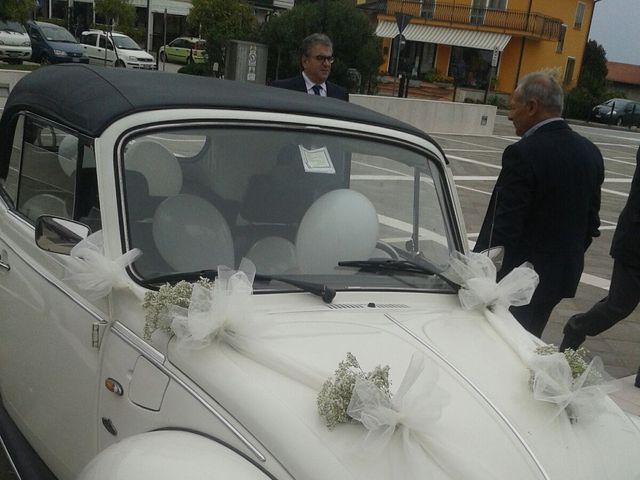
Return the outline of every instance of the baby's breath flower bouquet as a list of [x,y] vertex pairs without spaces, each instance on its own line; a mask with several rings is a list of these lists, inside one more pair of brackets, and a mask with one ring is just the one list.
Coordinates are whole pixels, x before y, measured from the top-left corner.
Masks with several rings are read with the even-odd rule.
[[333,429],[337,424],[355,422],[347,413],[347,408],[350,402],[357,378],[370,381],[386,395],[391,399],[389,375],[389,366],[377,366],[370,372],[363,371],[355,356],[348,351],[345,360],[340,362],[334,376],[324,383],[317,398],[318,413],[325,421],[328,428]]
[[[181,281],[175,285],[165,284],[156,292],[152,291],[146,293],[144,300],[143,307],[146,312],[145,318],[144,337],[148,341],[157,329],[169,334],[173,333],[170,323],[167,319],[168,310],[171,305],[188,308],[189,306],[194,284],[186,281]],[[201,278],[196,283],[205,288],[211,289],[213,284],[209,279]]]
[[[584,347],[581,347],[576,350],[569,348],[563,352],[566,360],[571,370],[572,377],[574,380],[581,376],[584,373],[588,366],[588,362],[586,361],[587,351]],[[549,355],[557,353],[559,351],[557,346],[551,344],[537,347],[535,353],[539,355]],[[596,384],[601,382],[602,378],[601,374],[598,370],[592,369],[589,372],[586,384]],[[535,378],[535,372],[530,370],[529,386],[533,389],[533,385]]]

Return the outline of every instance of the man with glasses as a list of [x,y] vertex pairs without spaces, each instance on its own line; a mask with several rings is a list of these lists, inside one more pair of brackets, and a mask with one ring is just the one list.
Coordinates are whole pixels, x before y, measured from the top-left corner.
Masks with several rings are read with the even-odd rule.
[[300,50],[300,61],[302,68],[301,74],[291,78],[272,81],[271,86],[309,93],[311,95],[330,97],[348,101],[349,95],[347,90],[327,80],[331,71],[331,66],[334,60],[332,42],[326,34],[314,33],[303,39]]

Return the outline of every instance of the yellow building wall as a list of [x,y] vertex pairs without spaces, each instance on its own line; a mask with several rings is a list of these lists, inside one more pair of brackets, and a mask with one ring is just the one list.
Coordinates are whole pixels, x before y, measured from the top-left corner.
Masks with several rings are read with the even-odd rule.
[[[557,41],[525,39],[521,37],[513,37],[501,55],[496,90],[508,93],[512,92],[517,85],[518,80],[528,73],[544,69],[554,70],[558,71],[558,80],[563,81],[568,57],[572,57],[576,60],[570,84],[563,85],[568,90],[574,87],[577,81],[581,65],[593,7],[593,0],[584,0],[585,8],[581,29],[574,28],[575,15],[578,1],[574,0],[556,0],[552,2],[547,0],[532,0],[531,11],[562,19],[567,28],[563,48],[560,53],[556,52]],[[515,0],[510,0],[507,7],[517,10],[526,10],[529,1]],[[522,58],[518,75],[518,68],[522,49]]]
[[[507,0],[507,10],[529,11],[555,18],[560,18],[567,27],[562,52],[556,52],[557,44],[556,40],[539,40],[513,36],[501,54],[497,72],[496,90],[505,93],[511,93],[517,85],[518,80],[528,73],[544,69],[557,70],[560,82],[564,79],[567,57],[573,57],[575,61],[572,78],[564,87],[568,90],[574,87],[578,78],[595,0]],[[451,47],[444,45],[438,45],[435,67],[439,74],[447,74]],[[581,28],[573,28],[578,1],[584,2],[585,8]],[[395,5],[402,6],[405,13],[414,13],[407,11],[409,4],[396,0],[389,0],[387,4],[391,14]],[[471,5],[472,0],[446,1],[460,5]],[[469,25],[457,25],[453,27],[472,29],[479,28]],[[386,60],[380,68],[381,72],[386,70],[388,64]],[[389,40],[385,39],[383,45],[390,46]]]

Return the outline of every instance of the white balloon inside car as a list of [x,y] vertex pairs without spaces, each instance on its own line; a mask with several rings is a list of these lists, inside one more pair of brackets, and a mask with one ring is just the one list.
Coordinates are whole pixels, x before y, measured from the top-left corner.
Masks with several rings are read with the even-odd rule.
[[378,217],[375,208],[369,199],[359,192],[348,189],[337,189],[324,194],[313,203],[302,218],[296,238],[296,254],[300,270],[304,273],[322,274],[331,273],[355,273],[355,269],[337,270],[339,260],[365,260],[371,257],[375,249],[379,233]]

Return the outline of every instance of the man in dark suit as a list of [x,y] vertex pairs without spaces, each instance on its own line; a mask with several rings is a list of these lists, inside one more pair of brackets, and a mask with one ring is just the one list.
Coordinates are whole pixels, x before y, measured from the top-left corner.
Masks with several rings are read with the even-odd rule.
[[540,281],[529,305],[511,308],[512,314],[528,331],[537,336],[541,336],[553,308],[564,298],[574,297],[583,268],[585,252],[594,237],[599,235],[600,186],[604,178],[603,156],[593,143],[571,130],[567,123],[560,117],[563,105],[563,91],[554,78],[544,73],[537,72],[525,76],[512,95],[510,104],[509,117],[521,139],[504,150],[501,169],[474,251],[481,251],[492,246],[503,246],[505,250],[504,262],[499,274],[500,279],[524,262],[530,262],[539,276]]
[[[640,302],[640,148],[636,155],[636,168],[627,202],[620,215],[611,245],[610,254],[614,259],[613,271],[608,296],[597,303],[586,313],[574,315],[566,324],[563,331],[564,337],[560,347],[561,352],[568,348],[577,349],[585,340],[587,336],[594,336],[608,329],[631,314]],[[635,381],[635,386],[640,387],[640,368]]]
[[318,33],[314,33],[303,40],[300,50],[300,62],[302,69],[301,74],[287,79],[273,81],[270,86],[304,92],[309,94],[335,98],[348,101],[349,95],[346,89],[328,81],[331,70],[331,66],[334,60],[332,43],[328,36]]

